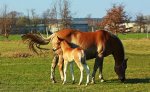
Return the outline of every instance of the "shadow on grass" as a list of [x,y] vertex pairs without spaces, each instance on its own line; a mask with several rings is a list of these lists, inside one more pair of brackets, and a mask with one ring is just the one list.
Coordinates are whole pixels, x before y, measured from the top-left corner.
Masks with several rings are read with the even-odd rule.
[[[140,78],[135,78],[133,79],[125,79],[127,80],[123,83],[131,84],[144,83],[150,83],[150,78],[142,78],[144,79]],[[117,83],[122,82],[117,79],[113,79],[111,80],[106,80],[106,83]]]
[[129,83],[133,84],[140,83],[150,83],[150,78],[142,78],[144,79],[139,78],[135,78],[133,79],[127,79],[125,83]]

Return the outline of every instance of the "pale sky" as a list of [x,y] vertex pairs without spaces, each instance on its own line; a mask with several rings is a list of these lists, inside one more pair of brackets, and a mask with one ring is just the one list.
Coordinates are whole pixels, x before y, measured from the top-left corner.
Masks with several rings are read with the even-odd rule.
[[[99,18],[104,17],[102,16],[106,15],[106,10],[108,10],[112,5],[112,4],[116,3],[125,5],[125,9],[127,13],[133,17],[139,13],[143,13],[145,15],[150,15],[150,0],[69,0],[70,2],[70,7],[73,14],[73,17],[80,17],[84,18],[85,17],[89,14],[93,15],[92,16],[92,17]],[[9,11],[15,10],[16,11],[21,12],[25,14],[27,14],[27,9],[35,9],[38,14],[41,15],[43,11],[44,11],[50,7],[56,0],[0,0],[0,9],[6,4],[8,7]]]

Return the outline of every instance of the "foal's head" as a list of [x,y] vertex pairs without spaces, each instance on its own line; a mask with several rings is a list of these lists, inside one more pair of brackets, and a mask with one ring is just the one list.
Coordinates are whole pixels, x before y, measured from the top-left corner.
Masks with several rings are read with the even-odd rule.
[[127,66],[127,60],[129,59],[125,59],[122,63],[121,65],[117,66],[115,66],[115,71],[121,81],[124,82],[125,78],[125,73]]
[[68,43],[63,39],[62,39],[57,36],[55,37],[51,40],[53,51],[55,51],[59,49],[61,49],[61,45],[63,47],[70,47]]
[[58,36],[54,36],[51,40],[52,46],[53,51],[55,51],[59,49],[60,49],[60,44],[62,40],[62,38],[61,40]]

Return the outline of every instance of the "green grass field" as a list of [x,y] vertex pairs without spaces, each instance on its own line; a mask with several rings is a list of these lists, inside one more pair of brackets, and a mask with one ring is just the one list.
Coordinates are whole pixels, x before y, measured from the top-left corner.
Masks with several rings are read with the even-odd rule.
[[[77,85],[79,80],[79,77],[80,73],[78,68],[74,64],[75,76],[75,84],[71,84],[71,78],[70,73],[68,67],[67,78],[67,83],[64,85],[61,84],[58,68],[56,68],[56,75],[57,83],[55,84],[51,83],[50,78],[50,68],[53,55],[52,51],[50,51],[45,54],[38,56],[32,53],[28,50],[27,45],[20,41],[20,36],[16,35],[10,36],[9,40],[6,40],[2,37],[0,37],[0,88],[0,92],[93,92],[146,92],[150,92],[150,40],[148,39],[140,39],[144,37],[138,36],[141,37],[137,39],[137,38],[130,34],[131,35],[119,35],[120,39],[121,38],[125,48],[126,56],[127,57],[129,58],[128,63],[128,67],[126,73],[126,75],[127,79],[125,83],[121,83],[117,78],[117,76],[114,71],[114,61],[111,55],[105,58],[104,63],[103,74],[106,81],[102,83],[99,81],[98,76],[98,72],[96,75],[96,84],[90,84],[87,86],[84,85],[86,81],[86,76],[84,76],[83,84],[80,86]],[[87,62],[90,68],[91,73],[93,69],[94,59],[92,60],[88,60]],[[22,55],[26,54],[30,56],[29,57],[25,57]],[[46,46],[46,47],[50,48],[50,45]],[[129,36],[127,38],[123,37],[125,36]],[[146,37],[145,35],[144,38]]]
[[126,39],[143,39],[147,38],[147,35],[149,39],[150,37],[150,32],[149,34],[143,33],[128,33],[126,34],[121,34],[117,35],[120,36],[118,37],[125,40]]

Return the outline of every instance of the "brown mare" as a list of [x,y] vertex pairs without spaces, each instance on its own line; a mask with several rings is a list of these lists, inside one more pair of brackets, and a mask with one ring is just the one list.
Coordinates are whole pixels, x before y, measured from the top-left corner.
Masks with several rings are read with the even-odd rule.
[[89,81],[90,73],[88,65],[86,63],[86,56],[83,49],[79,48],[80,47],[76,48],[71,48],[70,46],[65,40],[57,38],[61,41],[60,44],[61,45],[54,45],[56,46],[52,48],[58,49],[61,48],[63,54],[64,64],[64,77],[63,84],[67,83],[66,82],[66,74],[68,63],[70,63],[70,68],[72,76],[72,80],[74,84],[74,80],[73,67],[73,61],[75,62],[80,70],[81,75],[80,76],[80,80],[78,85],[81,85],[83,78],[83,71],[85,67],[87,75],[87,80],[86,85],[88,85]]
[[[118,37],[108,32],[103,30],[99,30],[94,32],[82,32],[77,30],[69,29],[63,29],[53,34],[47,38],[39,37],[35,37],[35,35],[31,35],[30,33],[30,37],[28,34],[23,36],[27,39],[31,39],[32,42],[38,44],[43,44],[48,42],[46,41],[51,41],[52,45],[52,46],[59,45],[60,43],[59,38],[58,40],[57,36],[62,39],[66,40],[67,42],[71,44],[72,47],[79,47],[83,48],[86,54],[86,58],[87,60],[89,59],[96,58],[95,61],[95,62],[92,75],[92,83],[96,82],[95,81],[95,75],[98,68],[99,68],[99,74],[100,72],[99,78],[103,81],[102,69],[103,67],[103,58],[111,54],[113,55],[115,61],[115,65],[114,68],[116,73],[121,81],[124,81],[125,79],[125,71],[127,67],[127,59],[125,59],[125,57],[124,48],[122,43]],[[63,81],[63,71],[62,69],[63,65],[63,60],[62,53],[60,49],[53,49],[57,55],[56,54],[52,62],[51,71],[51,78],[54,83],[55,81],[55,76],[54,78],[55,68],[58,62],[61,78]]]

